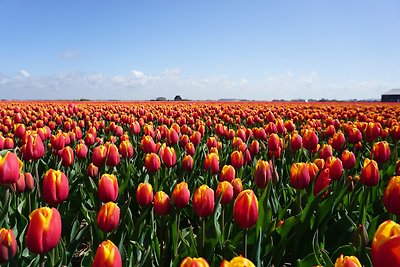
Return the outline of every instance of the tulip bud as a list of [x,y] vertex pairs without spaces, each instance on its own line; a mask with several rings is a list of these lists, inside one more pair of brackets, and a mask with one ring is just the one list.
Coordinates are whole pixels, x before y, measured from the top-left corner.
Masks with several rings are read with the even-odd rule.
[[169,168],[173,167],[176,163],[176,155],[175,151],[173,147],[167,147],[165,144],[161,147],[160,152],[160,156],[163,162],[167,168]]
[[8,229],[2,228],[0,230],[0,264],[5,263],[15,256],[17,252],[18,248],[18,246],[14,233],[12,229]]
[[108,240],[106,240],[101,243],[98,248],[95,255],[93,262],[92,267],[122,267],[122,259],[119,251],[112,241]]
[[303,146],[308,150],[313,150],[317,148],[318,143],[319,139],[314,130],[310,130],[306,129],[303,135]]
[[221,181],[223,182],[219,182],[215,193],[216,197],[221,197],[221,199],[220,203],[223,205],[229,204],[229,203],[233,198],[233,187],[231,183],[227,181]]
[[190,196],[190,192],[188,188],[188,186],[186,182],[182,182],[180,183],[175,185],[174,190],[173,188],[172,196],[174,204],[177,208],[183,208],[187,206],[189,202]]
[[390,220],[387,220],[380,225],[376,231],[372,241],[371,251],[373,266],[377,267],[400,266],[400,259],[398,251],[400,244],[400,225]]
[[343,168],[348,170],[353,168],[354,167],[356,163],[356,159],[354,153],[350,151],[346,150],[342,151],[341,160],[343,164]]
[[35,185],[35,182],[33,178],[31,173],[27,172],[24,174],[25,184],[25,192],[28,191],[32,191]]
[[258,141],[257,140],[253,140],[250,145],[249,147],[249,151],[252,157],[253,157],[258,154],[260,150],[260,146]]
[[97,166],[92,163],[91,162],[88,166],[87,171],[87,175],[90,177],[94,178],[98,176],[99,171]]
[[290,170],[290,183],[293,188],[298,189],[303,189],[307,188],[310,182],[310,177],[307,163],[293,163]]
[[163,216],[167,215],[169,212],[171,207],[170,198],[166,193],[162,191],[157,191],[154,197],[154,212],[156,215]]
[[207,261],[203,258],[195,258],[187,257],[181,262],[180,267],[209,267],[209,265]]
[[102,205],[98,214],[97,219],[97,223],[100,229],[104,232],[110,232],[112,231],[118,226],[120,218],[120,209],[116,204],[112,202],[108,202],[108,203]]
[[356,246],[354,247],[361,247],[359,246],[366,247],[368,244],[369,240],[367,231],[364,225],[360,224],[355,229],[353,233],[352,239],[352,243]]
[[116,145],[111,143],[110,145],[109,143],[107,150],[107,154],[106,165],[109,166],[116,166],[118,165],[120,161],[120,157],[118,149]]
[[204,162],[204,169],[207,171],[211,171],[212,174],[217,174],[219,170],[219,156],[215,153],[211,153],[207,154],[205,159]]
[[133,157],[134,153],[134,149],[132,145],[129,140],[125,140],[120,143],[119,148],[120,153],[123,158],[128,158],[128,159]]
[[104,165],[107,155],[107,147],[103,145],[99,145],[101,146],[94,147],[93,150],[92,160],[93,164],[97,166],[97,167],[101,167]]
[[383,199],[383,203],[385,207],[388,211],[389,212],[396,215],[400,215],[400,176],[395,176],[390,179],[388,184],[384,192]]
[[43,178],[43,200],[50,205],[54,206],[64,201],[68,198],[69,190],[69,186],[68,179],[64,173],[58,170],[49,169],[45,174]]
[[206,185],[201,185],[201,186],[197,188],[193,196],[192,204],[193,206],[194,211],[198,217],[206,217],[212,214],[214,210],[214,191]]
[[255,168],[254,175],[254,181],[257,187],[260,188],[265,188],[272,178],[272,175],[269,164],[267,161],[262,161],[264,160],[259,159]]
[[230,165],[224,165],[219,175],[219,180],[220,182],[225,181],[231,182],[236,176],[236,172],[234,167]]
[[182,169],[187,172],[190,172],[193,168],[194,161],[191,155],[185,155],[182,159]]
[[149,173],[153,173],[157,172],[160,168],[161,167],[161,163],[160,159],[158,155],[154,153],[150,153],[145,156],[145,166],[147,170]]
[[241,168],[244,164],[244,160],[243,153],[240,151],[236,150],[232,152],[230,157],[231,165],[237,169]]
[[58,154],[61,159],[61,163],[62,165],[67,167],[72,165],[74,161],[74,153],[71,147],[69,146],[67,146],[58,151]]
[[39,254],[44,254],[56,247],[61,237],[62,223],[60,214],[57,209],[53,208],[43,207],[35,210],[29,216],[30,220],[26,234],[26,245],[29,250],[34,253]]
[[353,256],[346,256],[340,255],[342,256],[338,257],[335,263],[334,267],[362,267],[362,266],[357,257]]
[[236,198],[234,203],[233,214],[234,221],[239,224],[243,228],[249,228],[256,224],[258,217],[258,201],[253,191],[248,189],[241,192]]
[[23,165],[22,161],[18,158],[16,154],[9,151],[4,155],[6,156],[0,156],[0,185],[11,184],[15,183],[18,179]]
[[232,180],[231,183],[233,187],[233,197],[236,198],[239,193],[242,192],[243,188],[241,179],[240,178],[236,178]]
[[379,163],[388,161],[390,157],[391,153],[390,148],[388,142],[384,141],[380,141],[382,142],[376,142],[373,147],[372,150],[372,154],[374,159]]
[[363,168],[360,176],[362,184],[369,186],[375,186],[378,184],[380,176],[379,171],[378,165],[376,161],[366,158],[364,162]]
[[137,203],[141,206],[146,206],[151,204],[153,200],[153,190],[151,184],[147,183],[140,183],[136,191],[136,199]]
[[98,195],[100,200],[104,203],[111,202],[109,201],[115,202],[118,196],[118,189],[119,191],[118,183],[116,177],[112,174],[103,174],[100,179],[99,181],[98,190]]

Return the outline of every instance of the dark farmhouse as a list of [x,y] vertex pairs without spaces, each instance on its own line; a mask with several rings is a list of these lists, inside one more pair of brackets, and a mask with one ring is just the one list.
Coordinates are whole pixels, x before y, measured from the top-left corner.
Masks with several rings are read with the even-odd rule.
[[383,94],[382,95],[381,101],[384,102],[400,102],[400,89],[393,89]]

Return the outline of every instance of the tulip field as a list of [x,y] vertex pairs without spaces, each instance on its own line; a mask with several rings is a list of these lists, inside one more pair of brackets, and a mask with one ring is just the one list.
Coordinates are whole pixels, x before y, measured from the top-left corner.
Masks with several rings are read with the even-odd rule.
[[2,101],[0,105],[0,263],[4,266],[286,266],[308,267],[313,266],[400,266],[400,224],[400,173],[400,105],[386,103],[200,102],[132,102]]

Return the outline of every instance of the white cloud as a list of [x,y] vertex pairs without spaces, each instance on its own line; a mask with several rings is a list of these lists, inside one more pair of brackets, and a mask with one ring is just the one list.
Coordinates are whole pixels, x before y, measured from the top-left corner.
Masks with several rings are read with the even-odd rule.
[[77,57],[78,51],[74,49],[68,49],[64,51],[61,54],[61,58],[66,59],[64,60],[69,60],[73,59]]
[[299,74],[291,71],[273,74],[266,74],[264,78],[257,81],[243,78],[234,78],[224,75],[196,76],[184,76],[180,68],[171,68],[156,74],[146,74],[139,70],[133,70],[129,74],[110,76],[98,73],[68,72],[45,76],[30,75],[27,71],[23,70],[16,76],[4,75],[0,74],[0,94],[7,99],[78,99],[82,98],[95,99],[116,99],[139,100],[154,99],[160,95],[172,100],[176,94],[184,98],[201,100],[208,99],[235,98],[261,100],[310,98],[317,99],[323,98],[340,100],[357,98],[358,99],[380,98],[381,94],[393,87],[399,87],[400,83],[387,83],[376,80],[362,81],[341,81],[334,83],[325,80],[315,71]]

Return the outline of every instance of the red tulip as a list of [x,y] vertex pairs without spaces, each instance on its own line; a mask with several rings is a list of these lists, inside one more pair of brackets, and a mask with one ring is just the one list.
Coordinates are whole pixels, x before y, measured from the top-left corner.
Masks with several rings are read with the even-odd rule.
[[128,158],[128,159],[133,157],[134,153],[134,149],[132,145],[129,140],[125,140],[120,143],[119,148],[120,153],[123,158]]
[[271,172],[269,163],[260,159],[260,161],[259,159],[255,168],[254,175],[254,181],[257,187],[260,188],[265,188],[272,178],[272,174]]
[[169,212],[171,207],[170,198],[166,193],[162,191],[157,191],[154,197],[154,212],[156,215],[163,216],[167,215]]
[[308,167],[307,163],[293,163],[290,170],[290,185],[296,189],[303,189],[307,188],[310,182],[310,179]]
[[377,267],[400,266],[400,225],[392,221],[389,220],[382,223],[377,229],[373,238],[371,247],[371,251],[373,266]]
[[136,199],[137,203],[141,206],[146,206],[151,204],[153,200],[154,195],[153,194],[153,190],[151,184],[147,183],[140,183],[136,191]]
[[242,192],[243,188],[241,179],[240,178],[236,178],[232,180],[231,183],[233,187],[233,197],[236,198],[239,193]]
[[102,145],[95,147],[93,150],[92,161],[94,165],[98,167],[102,167],[104,165],[107,155],[107,147],[103,145]]
[[206,171],[210,171],[213,174],[217,174],[219,170],[219,157],[216,153],[212,152],[212,153],[207,154],[205,159],[204,162],[204,168]]
[[144,153],[155,153],[157,151],[156,148],[155,143],[152,137],[148,135],[143,137],[141,141],[142,149]]
[[338,257],[335,263],[335,266],[333,267],[362,267],[362,266],[357,257],[353,256],[346,256],[340,255],[342,256]]
[[201,185],[201,186],[197,188],[193,196],[192,204],[193,206],[194,211],[198,217],[206,217],[212,214],[214,210],[214,191],[206,185]]
[[233,217],[236,223],[237,223],[243,228],[249,228],[255,225],[257,221],[258,217],[258,201],[253,191],[248,189],[241,192],[237,197],[234,203],[233,213]]
[[191,155],[185,155],[182,159],[182,169],[187,172],[190,172],[193,168],[194,161]]
[[14,233],[12,229],[8,229],[2,228],[0,230],[0,264],[5,263],[15,256],[17,252],[18,248],[18,246]]
[[175,185],[174,189],[172,193],[172,196],[174,204],[177,208],[183,208],[187,206],[189,202],[190,196],[190,192],[188,188],[188,186],[186,182],[182,182],[180,183]]
[[118,226],[120,218],[120,208],[115,203],[111,202],[107,202],[107,203],[102,205],[99,212],[97,216],[97,223],[100,229],[104,232],[110,232],[114,230]]
[[111,144],[108,145],[107,150],[107,154],[106,165],[109,166],[116,166],[119,164],[120,160],[120,155],[118,149],[116,145],[111,143]]
[[339,180],[342,176],[343,168],[341,160],[338,158],[332,156],[328,158],[325,164],[325,168],[329,168],[330,174],[330,178],[335,181]]
[[343,164],[343,168],[349,170],[347,169],[351,169],[355,166],[356,162],[356,159],[354,153],[350,151],[346,150],[342,151],[341,160]]
[[71,147],[69,146],[67,146],[62,149],[58,151],[58,154],[61,159],[61,163],[62,165],[67,167],[72,165],[74,161],[74,153]]
[[97,166],[92,163],[91,162],[88,166],[87,170],[87,174],[88,176],[93,178],[98,176],[99,171]]
[[291,151],[295,151],[299,150],[302,146],[302,138],[296,131],[292,133],[290,140],[290,147]]
[[219,180],[220,182],[225,181],[231,182],[236,176],[236,172],[234,167],[230,165],[224,165],[219,175]]
[[[314,196],[316,196],[322,191],[329,186],[331,180],[330,176],[330,172],[329,168],[326,168],[320,173],[316,179],[316,180],[313,191]],[[324,195],[322,197],[324,198],[328,193],[328,191],[325,191]]]
[[391,153],[391,151],[388,142],[384,141],[380,141],[382,142],[376,142],[373,147],[372,150],[372,154],[374,159],[379,163],[388,161],[390,157]]
[[77,157],[77,158],[81,160],[86,159],[88,151],[88,147],[82,142],[83,143],[78,143],[75,149],[75,153]]
[[49,169],[45,174],[43,178],[43,187],[42,191],[44,201],[52,206],[54,206],[64,201],[68,198],[69,190],[69,186],[68,179],[64,173],[58,170]]
[[237,169],[241,168],[244,164],[244,160],[243,153],[240,151],[236,150],[232,152],[230,157],[231,165]]
[[153,173],[157,172],[160,168],[161,167],[161,163],[160,159],[158,155],[154,153],[149,153],[151,154],[147,154],[145,158],[145,166],[146,168],[149,173]]
[[187,257],[181,262],[180,267],[209,267],[209,265],[207,261],[203,258],[195,258]]
[[160,149],[160,156],[163,162],[167,168],[169,168],[173,167],[176,163],[176,155],[175,151],[173,147],[169,147],[164,144]]
[[8,151],[4,156],[0,156],[0,185],[11,184],[15,183],[18,180],[23,163],[21,162],[15,153]]
[[95,255],[93,262],[92,267],[122,267],[122,259],[119,251],[112,241],[108,240],[106,240],[101,243],[98,248]]
[[34,253],[39,254],[44,254],[56,247],[61,237],[62,226],[60,213],[54,208],[43,207],[35,210],[29,216],[30,220],[26,234],[26,245],[29,250]]
[[379,171],[378,165],[376,161],[366,158],[364,162],[363,168],[360,176],[362,184],[369,186],[375,186],[378,184],[380,176]]
[[115,202],[118,196],[118,188],[119,190],[118,183],[116,177],[112,174],[103,174],[100,179],[99,181],[98,190],[98,195],[100,200],[104,203],[111,202],[109,201]]
[[385,207],[388,211],[389,212],[396,215],[400,215],[400,176],[395,176],[390,179],[388,184],[384,192],[383,199],[383,203]]
[[308,150],[313,150],[317,148],[318,143],[319,139],[314,130],[310,130],[306,129],[303,135],[303,146]]
[[215,194],[217,198],[221,196],[221,201],[219,202],[223,205],[227,205],[233,198],[233,187],[231,183],[227,181],[221,181],[223,182],[219,182],[216,190]]

